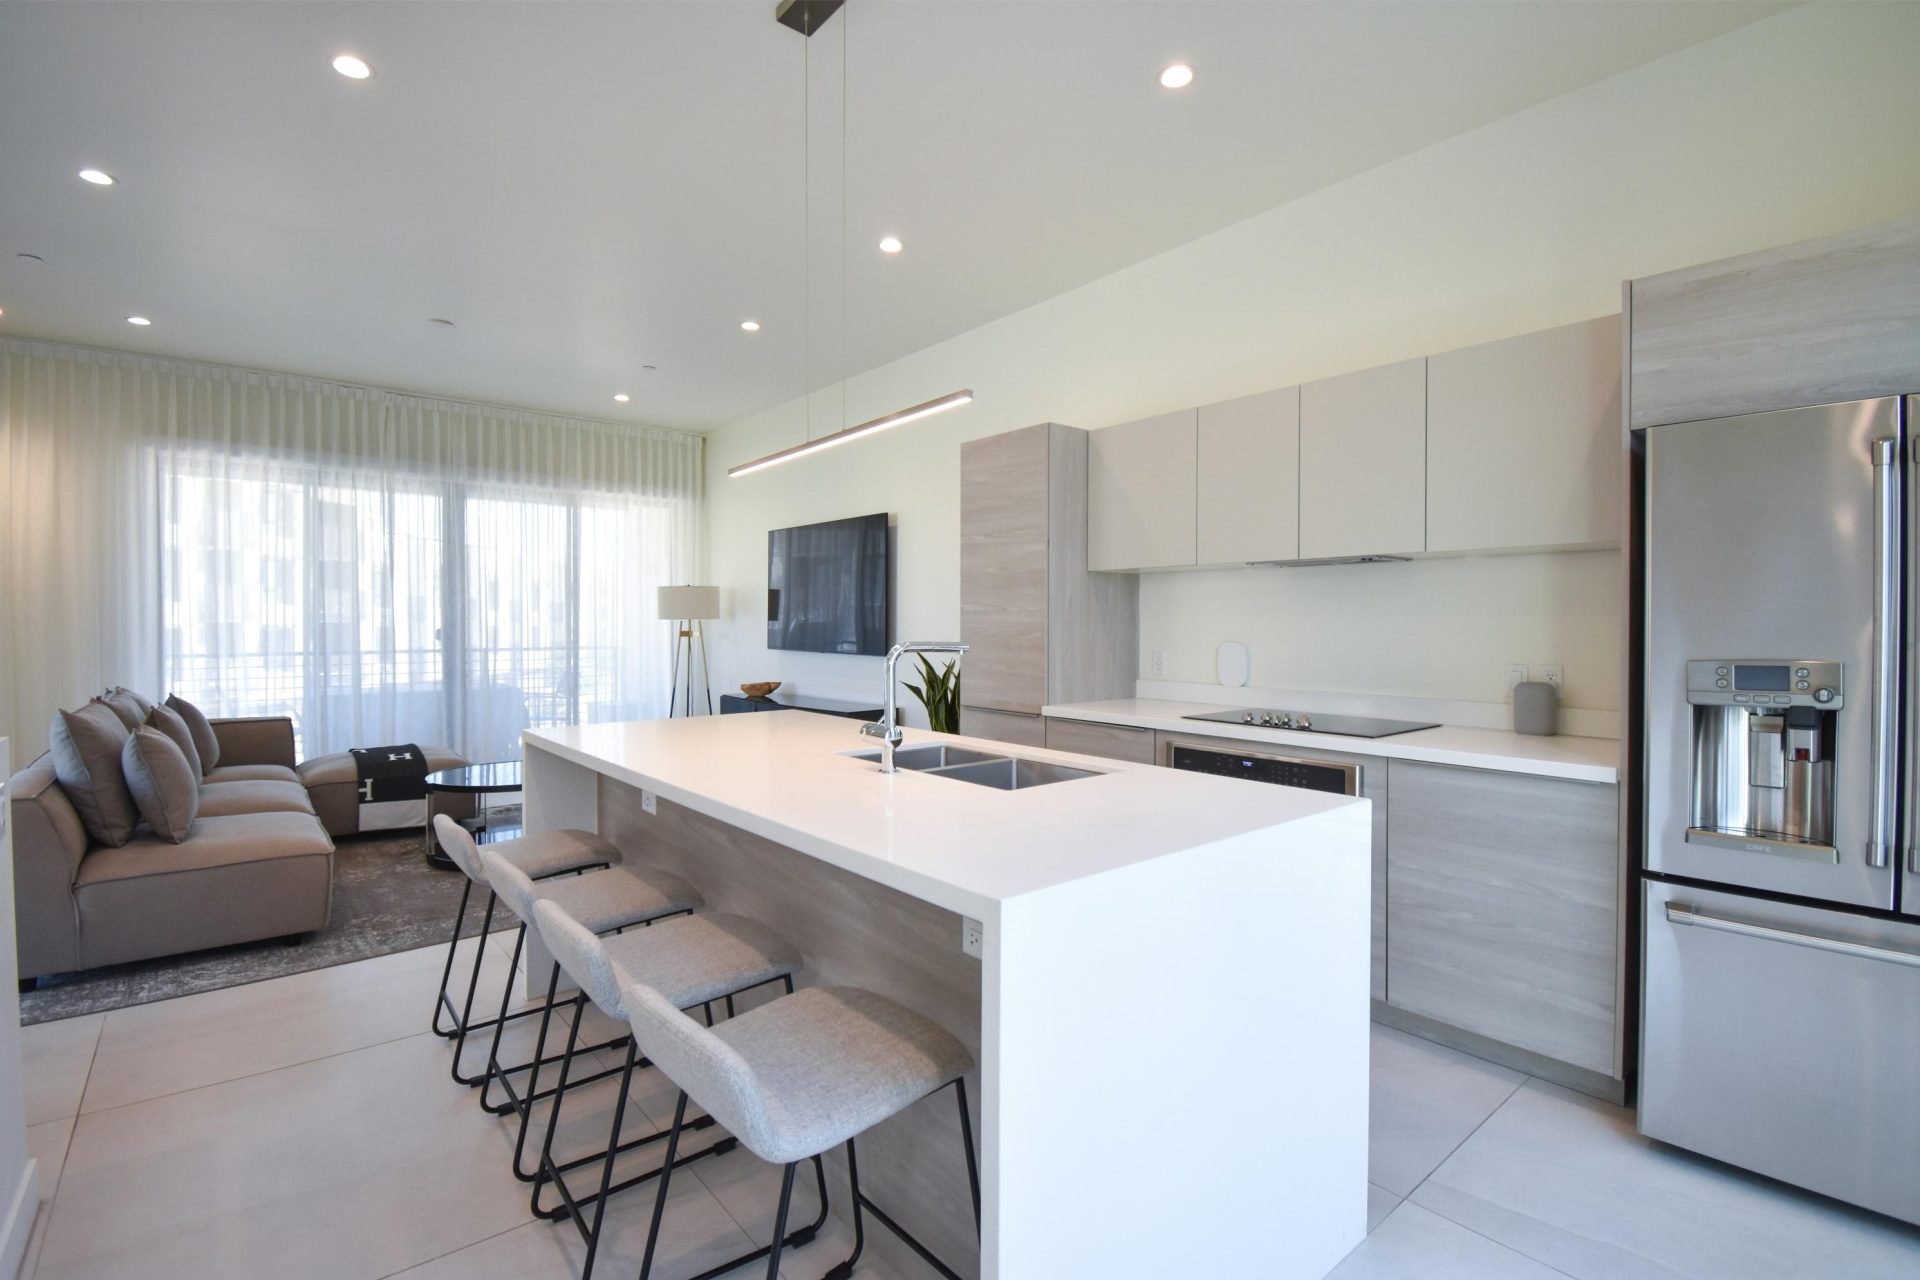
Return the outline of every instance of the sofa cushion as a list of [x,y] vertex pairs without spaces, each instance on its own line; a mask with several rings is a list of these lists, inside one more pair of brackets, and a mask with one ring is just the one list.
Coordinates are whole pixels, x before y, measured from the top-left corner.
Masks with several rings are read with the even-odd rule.
[[122,772],[140,813],[156,837],[176,844],[185,838],[200,808],[200,780],[183,751],[158,729],[143,725],[134,729],[121,749]]
[[275,764],[248,764],[244,765],[223,765],[205,772],[204,780],[208,783],[219,783],[253,781],[287,782],[301,784],[300,776],[294,769]]
[[174,694],[169,694],[165,705],[174,710],[185,722],[192,736],[198,752],[203,772],[210,771],[218,765],[220,752],[218,739],[207,717],[198,707]]
[[163,706],[155,706],[148,714],[146,723],[166,735],[183,753],[193,769],[196,779],[205,776],[206,772],[201,763],[197,746],[184,719],[173,709]]
[[93,840],[113,848],[127,843],[140,816],[122,771],[120,751],[131,734],[116,712],[97,700],[74,712],[58,711],[50,724],[49,736],[56,776]]
[[153,707],[152,702],[136,692],[117,686],[108,690],[97,699],[111,707],[130,731],[145,723]]
[[254,813],[290,813],[313,814],[314,809],[306,791],[298,782],[271,780],[237,780],[205,783],[199,790],[199,810],[202,816],[229,816]]
[[96,849],[83,860],[72,891],[81,934],[81,966],[92,967],[324,928],[330,913],[332,843],[313,815],[287,812],[198,818],[187,841],[173,846],[144,833],[121,849]]

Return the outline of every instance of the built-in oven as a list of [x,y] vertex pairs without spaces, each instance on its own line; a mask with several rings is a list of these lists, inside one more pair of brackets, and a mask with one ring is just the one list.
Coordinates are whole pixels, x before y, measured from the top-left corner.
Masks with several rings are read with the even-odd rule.
[[1262,752],[1231,751],[1175,741],[1168,744],[1166,764],[1175,769],[1231,777],[1352,796],[1360,792],[1360,771],[1358,765]]

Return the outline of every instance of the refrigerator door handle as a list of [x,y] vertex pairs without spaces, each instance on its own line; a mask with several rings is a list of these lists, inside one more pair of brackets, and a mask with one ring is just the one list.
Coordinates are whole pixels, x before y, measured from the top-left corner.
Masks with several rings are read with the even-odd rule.
[[1699,927],[1767,941],[1773,941],[1858,958],[1920,968],[1920,955],[1903,951],[1704,914],[1699,909],[1680,902],[1668,902],[1665,907],[1666,920],[1673,924]]
[[1865,852],[1868,866],[1887,867],[1894,840],[1897,745],[1900,711],[1898,703],[1899,576],[1900,564],[1899,528],[1900,460],[1897,437],[1878,437],[1870,442],[1874,489],[1874,588],[1872,654],[1873,676],[1872,711],[1872,792],[1871,829]]
[[[1920,748],[1920,684],[1912,683],[1920,667],[1915,664],[1913,647],[1920,638],[1920,590],[1909,590],[1907,600],[1906,637],[1910,686],[1908,690],[1904,739],[1906,746],[1903,808],[1908,868],[1913,875],[1920,876]],[[1909,479],[1903,487],[1910,508],[1907,512],[1908,564],[1920,574],[1920,481]],[[1909,400],[1905,415],[1910,443],[1910,462],[1916,474],[1920,474],[1920,434],[1915,434],[1914,401]]]

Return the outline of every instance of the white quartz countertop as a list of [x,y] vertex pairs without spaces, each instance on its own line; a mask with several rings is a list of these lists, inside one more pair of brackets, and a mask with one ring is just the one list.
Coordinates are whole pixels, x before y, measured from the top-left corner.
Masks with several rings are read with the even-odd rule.
[[1044,716],[1243,740],[1255,743],[1367,755],[1609,784],[1617,782],[1619,743],[1613,739],[1560,736],[1533,736],[1495,730],[1444,726],[1373,739],[1323,733],[1308,733],[1221,722],[1199,722],[1183,718],[1190,715],[1241,709],[1223,705],[1133,698],[1043,707]]
[[[529,755],[542,751],[965,915],[996,919],[1002,902],[1275,827],[1276,855],[1313,857],[1316,831],[1365,819],[1362,800],[1140,765],[908,729],[903,746],[946,740],[995,754],[1067,764],[1096,771],[1094,776],[1009,792],[905,770],[889,775],[849,754],[878,748],[851,720],[796,711],[529,729],[522,736]],[[528,787],[539,786],[537,768],[528,767]]]

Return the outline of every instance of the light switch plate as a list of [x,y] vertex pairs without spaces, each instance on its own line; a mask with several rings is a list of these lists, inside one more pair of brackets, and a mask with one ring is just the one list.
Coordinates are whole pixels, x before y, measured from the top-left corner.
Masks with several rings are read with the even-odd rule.
[[963,917],[962,946],[964,954],[977,958],[983,958],[984,946],[984,930],[982,922],[968,917]]
[[1515,688],[1518,684],[1529,680],[1529,669],[1526,663],[1515,663],[1507,665],[1506,672],[1506,693],[1508,702],[1512,700]]
[[641,806],[644,813],[650,815],[655,815],[657,811],[657,798],[654,792],[642,789],[641,794]]

